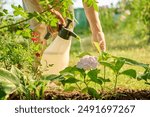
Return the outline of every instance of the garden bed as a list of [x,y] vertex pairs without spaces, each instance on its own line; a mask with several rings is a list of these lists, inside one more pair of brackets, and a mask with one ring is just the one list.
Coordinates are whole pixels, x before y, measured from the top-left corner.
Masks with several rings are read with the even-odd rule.
[[[116,92],[116,94],[113,94],[109,92],[104,92],[101,97],[100,100],[150,100],[150,90],[134,90],[118,88]],[[81,93],[76,91],[70,92],[56,91],[48,90],[50,91],[45,91],[44,99],[47,100],[93,100],[95,99],[90,96],[86,94]],[[19,96],[18,96],[15,94],[11,94],[8,99],[11,100],[19,100]]]

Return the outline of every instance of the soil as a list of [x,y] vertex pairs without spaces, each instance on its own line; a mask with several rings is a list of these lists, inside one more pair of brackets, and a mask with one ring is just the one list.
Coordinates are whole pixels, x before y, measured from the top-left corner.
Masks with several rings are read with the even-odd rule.
[[[136,90],[124,89],[118,88],[115,94],[113,94],[109,92],[105,92],[102,94],[102,98],[99,100],[150,100],[150,90]],[[56,91],[48,90],[50,91],[45,91],[45,95],[44,99],[47,100],[93,100],[94,98],[86,94],[81,93],[76,91],[70,92]],[[17,95],[13,94],[11,94],[8,99],[10,100],[14,100],[14,99],[16,100],[20,98]]]
[[150,90],[136,90],[124,89],[118,88],[116,94],[106,93],[104,95],[104,99],[107,100],[150,100]]

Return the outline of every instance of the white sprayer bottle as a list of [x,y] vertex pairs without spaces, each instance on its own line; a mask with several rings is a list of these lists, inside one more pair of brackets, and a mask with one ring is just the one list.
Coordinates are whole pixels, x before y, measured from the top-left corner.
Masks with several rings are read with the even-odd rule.
[[48,67],[43,74],[59,74],[59,72],[67,67],[69,63],[69,58],[71,42],[70,36],[72,36],[76,38],[78,37],[75,33],[69,30],[68,29],[69,26],[72,21],[68,19],[68,23],[66,27],[62,27],[54,41],[51,43],[49,47],[47,47],[42,56],[41,62],[42,66],[42,68],[46,68],[47,66],[51,65],[53,66]]

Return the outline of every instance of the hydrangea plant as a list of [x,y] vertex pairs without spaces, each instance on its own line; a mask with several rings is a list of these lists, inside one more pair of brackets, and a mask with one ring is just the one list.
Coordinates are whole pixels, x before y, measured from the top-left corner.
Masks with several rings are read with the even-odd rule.
[[78,63],[77,64],[77,68],[84,69],[85,70],[89,70],[96,69],[99,63],[98,62],[96,57],[87,55],[83,57],[82,57]]

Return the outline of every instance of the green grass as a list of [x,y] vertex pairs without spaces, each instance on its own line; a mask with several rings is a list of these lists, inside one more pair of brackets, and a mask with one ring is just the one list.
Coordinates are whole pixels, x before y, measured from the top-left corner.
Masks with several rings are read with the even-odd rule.
[[[132,37],[132,36],[127,33],[127,35],[124,31],[123,33],[107,33],[105,34],[107,45],[107,52],[111,54],[116,56],[120,56],[128,58],[135,60],[139,62],[150,64],[150,45],[148,45],[146,40],[140,40]],[[93,55],[98,55],[97,51],[94,48],[91,43],[91,36],[90,34],[88,35],[81,35],[81,45],[78,41],[74,40],[73,41],[71,50],[71,54],[70,65],[74,65],[78,62],[79,58],[76,57],[78,54],[84,51],[91,53]],[[132,89],[140,89],[138,90],[146,89],[150,90],[150,86],[146,85],[143,81],[137,81],[136,79],[132,79],[125,76],[119,76],[118,80],[118,84],[117,87]],[[111,70],[110,71],[108,67],[106,73],[107,74],[106,77],[111,79],[112,82],[106,84],[106,89],[110,90],[113,88],[114,84],[114,78],[115,78]],[[138,74],[140,74],[144,69],[140,67],[125,66],[123,69],[130,68],[136,69]],[[100,66],[101,70],[102,72],[104,67]],[[103,71],[102,73],[103,76]]]

